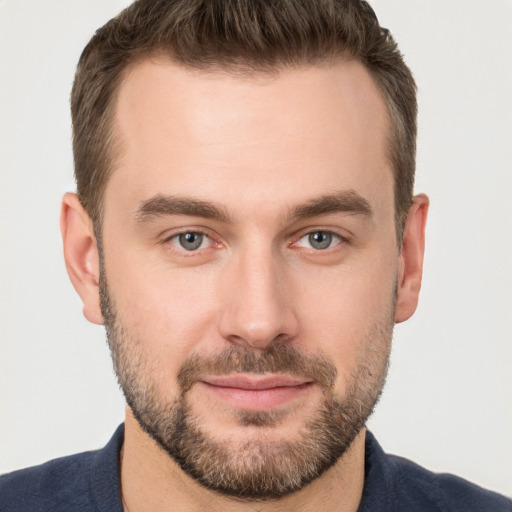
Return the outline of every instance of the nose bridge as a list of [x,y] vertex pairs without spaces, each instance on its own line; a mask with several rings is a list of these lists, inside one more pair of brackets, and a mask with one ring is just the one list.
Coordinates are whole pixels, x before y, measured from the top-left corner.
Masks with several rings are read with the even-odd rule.
[[257,348],[263,348],[277,338],[286,339],[297,335],[298,323],[289,301],[289,296],[286,284],[286,277],[282,267],[283,262],[270,245],[266,247],[250,248],[241,252],[236,259],[236,263],[229,270],[230,274],[226,281],[224,308],[222,312],[221,325],[221,332],[224,338],[238,344],[245,344]]

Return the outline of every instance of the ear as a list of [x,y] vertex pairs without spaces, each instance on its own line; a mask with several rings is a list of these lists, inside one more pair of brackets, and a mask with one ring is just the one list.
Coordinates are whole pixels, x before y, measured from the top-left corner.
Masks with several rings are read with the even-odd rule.
[[66,193],[62,200],[61,217],[60,222],[66,268],[71,281],[75,289],[82,299],[84,316],[91,322],[97,324],[103,324],[103,317],[101,312],[99,296],[99,258],[92,220],[81,204],[77,196],[71,193]]
[[404,232],[404,238],[399,263],[397,290],[397,299],[395,313],[395,322],[400,323],[410,318],[416,310],[421,285],[425,240],[425,229],[429,204],[428,196],[421,194],[413,197],[413,203],[409,210]]

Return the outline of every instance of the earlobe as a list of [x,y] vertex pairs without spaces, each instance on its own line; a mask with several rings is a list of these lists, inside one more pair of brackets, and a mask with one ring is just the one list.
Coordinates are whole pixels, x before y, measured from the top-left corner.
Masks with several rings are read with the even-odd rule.
[[99,296],[99,258],[92,220],[81,204],[76,194],[66,193],[62,199],[61,216],[60,222],[66,268],[71,281],[75,289],[82,299],[84,316],[91,322],[97,324],[103,324],[103,318],[101,312]]
[[414,197],[412,206],[410,207],[404,232],[404,236],[399,265],[397,288],[397,296],[395,314],[395,322],[400,323],[410,318],[416,310],[421,284],[423,268],[423,262],[425,242],[425,229],[429,203],[428,196],[421,194]]

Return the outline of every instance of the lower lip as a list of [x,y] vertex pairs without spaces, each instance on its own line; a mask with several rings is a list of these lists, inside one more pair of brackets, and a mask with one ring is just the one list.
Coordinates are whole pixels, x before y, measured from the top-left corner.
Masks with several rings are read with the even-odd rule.
[[291,401],[305,394],[310,388],[313,383],[306,383],[295,386],[286,386],[257,390],[253,390],[212,385],[204,382],[201,383],[213,394],[220,399],[229,403],[237,408],[249,411],[264,411],[272,409]]

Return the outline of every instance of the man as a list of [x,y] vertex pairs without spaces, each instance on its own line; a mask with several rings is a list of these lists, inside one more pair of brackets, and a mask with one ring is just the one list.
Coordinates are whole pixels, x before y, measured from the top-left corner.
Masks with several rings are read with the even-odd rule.
[[125,423],[103,451],[78,455],[5,476],[0,483],[1,510],[365,510],[510,510],[512,502],[451,476],[436,476],[405,460],[386,456],[364,425],[380,395],[385,380],[394,323],[409,319],[416,307],[421,280],[427,197],[413,195],[416,102],[414,81],[388,33],[380,27],[367,3],[352,1],[292,2],[252,1],[194,2],[184,1],[138,1],[95,34],[80,60],[72,96],[75,165],[78,193],[64,196],[61,221],[67,270],[91,322],[105,325],[118,378],[128,404]]

